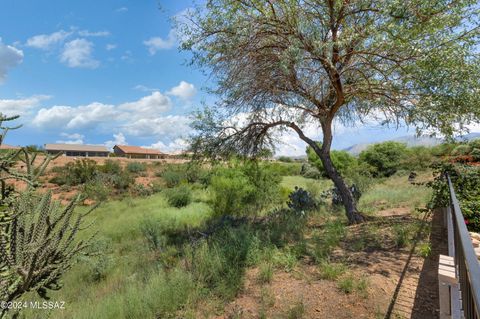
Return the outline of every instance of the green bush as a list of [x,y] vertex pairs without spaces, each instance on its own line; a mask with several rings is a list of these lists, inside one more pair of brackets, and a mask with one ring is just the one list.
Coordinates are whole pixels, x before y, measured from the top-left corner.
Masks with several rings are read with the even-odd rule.
[[475,161],[480,161],[480,148],[474,148],[471,153],[470,155],[472,156]]
[[110,189],[104,184],[102,183],[98,180],[93,180],[84,184],[82,188],[82,192],[87,196],[87,198],[93,199],[99,201],[106,201],[111,193]]
[[463,144],[459,145],[453,149],[451,155],[456,156],[462,156],[469,155],[472,150],[471,146],[467,144]]
[[140,223],[140,230],[150,250],[159,251],[164,248],[166,243],[166,239],[162,233],[162,229],[160,223],[152,218],[144,218]]
[[285,156],[280,156],[279,158],[278,156],[278,161],[288,163],[293,162],[293,159],[291,157]]
[[179,185],[183,177],[181,173],[177,171],[171,170],[167,170],[163,172],[162,173],[161,175],[165,183],[168,188],[172,188],[175,187]]
[[432,153],[432,149],[422,146],[417,146],[415,147],[407,148],[405,157],[402,163],[401,167],[408,172],[408,171],[425,170],[429,168],[432,164],[434,160],[434,157]]
[[90,159],[82,159],[72,162],[68,162],[65,166],[56,168],[52,171],[58,174],[50,181],[59,185],[67,185],[72,186],[86,183],[93,180],[96,176],[98,172],[97,166],[95,161]]
[[280,190],[279,185],[282,178],[269,166],[264,167],[254,162],[247,162],[243,163],[232,163],[232,167],[221,167],[216,169],[212,176],[210,186],[211,194],[211,200],[214,211],[217,215],[243,215],[249,213],[255,214],[277,202],[280,201]]
[[402,164],[407,156],[407,148],[405,144],[396,142],[389,141],[370,146],[365,150],[360,153],[359,158],[361,162],[365,163],[371,167],[371,174],[375,177],[389,177],[396,173],[397,170],[401,168]]
[[165,194],[167,198],[168,204],[172,206],[178,208],[186,206],[191,203],[192,197],[192,196],[190,188],[186,186],[181,186],[173,188],[172,188],[165,191]]
[[122,172],[122,168],[119,162],[117,161],[108,159],[108,160],[105,161],[103,165],[99,166],[99,169],[102,173],[114,175],[120,175]]
[[147,170],[147,166],[146,163],[136,162],[129,162],[126,167],[127,167],[127,170],[131,173],[139,173],[144,172]]
[[471,148],[474,149],[480,149],[480,138],[475,138],[477,139],[473,139],[468,143]]
[[[347,175],[348,171],[354,168],[357,164],[357,159],[345,151],[333,150],[330,153],[332,161],[337,170],[343,175]],[[307,155],[308,161],[319,170],[323,177],[327,177],[328,175],[323,166],[323,164],[318,156],[315,152],[312,147],[308,146],[306,151]],[[321,142],[316,143],[321,147]]]

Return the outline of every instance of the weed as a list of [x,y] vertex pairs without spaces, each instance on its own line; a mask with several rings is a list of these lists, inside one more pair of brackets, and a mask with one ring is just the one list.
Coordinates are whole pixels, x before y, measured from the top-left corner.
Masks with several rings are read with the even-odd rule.
[[343,274],[347,270],[347,266],[345,264],[339,263],[333,263],[328,261],[324,261],[320,263],[320,274],[322,279],[333,280],[335,280]]
[[347,275],[339,280],[338,282],[338,286],[340,290],[346,294],[349,294],[353,292],[355,288],[355,280],[352,275]]
[[302,301],[298,301],[292,308],[290,308],[287,314],[287,318],[290,319],[299,319],[303,318],[305,311],[305,307]]
[[430,256],[432,251],[430,243],[426,242],[427,243],[421,243],[418,247],[418,254],[424,258],[426,258]]
[[259,270],[258,279],[260,283],[270,283],[273,277],[273,268],[271,264],[269,263],[262,263],[259,268]]

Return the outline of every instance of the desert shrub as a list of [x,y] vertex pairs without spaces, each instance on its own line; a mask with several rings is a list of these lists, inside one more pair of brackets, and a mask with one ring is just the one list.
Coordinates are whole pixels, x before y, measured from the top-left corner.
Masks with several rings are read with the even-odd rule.
[[370,146],[365,150],[360,153],[359,158],[361,162],[365,163],[371,167],[371,174],[375,177],[388,177],[393,175],[401,166],[407,155],[407,148],[405,144],[396,142],[389,141]]
[[165,183],[168,188],[172,188],[178,186],[180,183],[183,177],[181,173],[177,171],[168,169],[170,170],[165,170],[161,175]]
[[439,157],[443,156],[447,156],[451,154],[453,150],[457,145],[456,143],[443,143],[432,147],[431,150],[432,155],[435,156]]
[[446,181],[442,174],[447,171],[454,186],[457,197],[460,203],[461,209],[467,226],[470,231],[480,231],[480,168],[464,165],[455,165],[448,163],[443,163],[436,166],[437,178],[428,185],[433,188],[433,194],[428,206],[432,208],[439,207],[445,207],[449,205],[449,192]]
[[154,193],[152,189],[142,184],[133,184],[130,188],[130,193],[135,196],[145,197],[148,196],[152,195]]
[[278,161],[288,163],[293,162],[293,159],[291,157],[285,156],[280,156],[279,158],[278,156]]
[[88,249],[87,253],[79,258],[83,265],[85,272],[86,277],[85,279],[89,281],[98,282],[106,278],[110,270],[113,265],[112,248],[111,240],[107,238],[103,237],[98,237],[92,244]]
[[407,171],[418,170],[425,170],[429,168],[432,164],[434,160],[434,157],[432,153],[432,149],[422,146],[417,146],[415,147],[407,148],[406,152],[406,156],[405,156],[401,165],[402,168]]
[[122,172],[122,168],[119,162],[117,161],[108,159],[108,160],[105,161],[104,164],[98,167],[99,171],[106,174],[116,175],[120,175]]
[[106,201],[111,193],[110,189],[108,186],[101,182],[97,179],[88,182],[84,184],[82,188],[82,192],[88,198],[93,199],[99,201]]
[[472,156],[475,161],[480,161],[480,148],[474,148],[471,153],[470,155]]
[[313,179],[321,179],[322,177],[322,173],[315,167],[309,164],[303,164],[301,168],[301,175],[306,178]]
[[90,159],[82,159],[72,162],[68,162],[65,166],[56,168],[54,172],[58,174],[50,181],[59,185],[67,185],[71,186],[76,185],[87,183],[95,178],[98,172],[97,166],[95,161]]
[[140,230],[147,244],[148,248],[155,251],[159,251],[165,247],[166,242],[166,238],[164,237],[160,223],[156,219],[146,217],[140,221]]
[[165,191],[165,194],[167,198],[168,203],[172,206],[178,208],[186,206],[191,203],[192,197],[192,196],[190,188],[186,186],[177,186],[179,187],[172,188]]
[[292,176],[299,175],[301,171],[302,164],[300,163],[282,162],[269,162],[267,163],[261,163],[261,167],[265,169],[270,170],[276,174],[280,176]]
[[[357,165],[357,159],[345,151],[333,150],[330,153],[332,161],[337,170],[343,175],[347,175],[347,172]],[[324,177],[328,176],[322,163],[320,159],[313,149],[309,146],[306,151],[308,160],[311,164],[317,168]],[[317,142],[317,143],[321,148],[321,143]]]
[[468,145],[473,149],[480,149],[480,138],[475,138],[477,139],[471,139],[473,140],[469,141]]
[[136,162],[129,162],[126,167],[129,172],[132,173],[138,173],[145,172],[147,168],[147,167],[146,163]]
[[263,167],[253,162],[246,163],[233,163],[233,167],[226,168],[222,167],[217,168],[213,174],[211,180],[210,189],[212,195],[211,200],[214,211],[217,215],[242,215],[248,213],[256,213],[280,200],[279,186],[281,178],[271,167]]
[[463,144],[459,145],[453,149],[451,155],[456,156],[460,156],[469,155],[472,150],[471,146],[467,144]]

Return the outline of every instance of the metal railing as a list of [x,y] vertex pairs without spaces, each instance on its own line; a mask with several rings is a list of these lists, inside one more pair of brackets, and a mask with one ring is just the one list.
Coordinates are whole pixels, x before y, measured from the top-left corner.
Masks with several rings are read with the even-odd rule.
[[470,235],[467,229],[463,215],[450,178],[447,174],[448,185],[450,194],[452,216],[453,234],[453,256],[455,261],[457,276],[460,285],[461,295],[461,301],[464,318],[471,319],[469,318],[480,319],[480,265],[474,250]]

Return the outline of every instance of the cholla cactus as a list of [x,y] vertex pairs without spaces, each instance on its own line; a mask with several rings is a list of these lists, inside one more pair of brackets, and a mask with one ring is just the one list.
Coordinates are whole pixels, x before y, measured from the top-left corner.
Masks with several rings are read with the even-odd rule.
[[94,209],[92,209],[85,214],[75,214],[74,209],[79,197],[64,208],[52,200],[50,191],[39,198],[31,192],[22,193],[10,208],[10,214],[0,214],[0,301],[12,301],[29,291],[36,291],[41,297],[46,298],[47,289],[56,290],[61,288],[59,279],[64,272],[71,267],[74,261],[74,257],[88,246],[90,240],[82,241],[76,241],[76,236],[81,227],[83,217]]
[[[76,235],[81,228],[82,220],[86,214],[75,213],[74,209],[81,197],[78,197],[65,207],[61,207],[58,202],[52,201],[52,197],[50,192],[40,196],[34,192],[39,178],[54,157],[46,155],[42,161],[36,161],[36,155],[31,155],[26,149],[0,154],[0,181],[2,194],[0,200],[0,301],[13,301],[29,291],[35,291],[43,298],[47,298],[47,290],[56,290],[61,288],[60,278],[72,265],[76,256],[88,246],[90,240],[84,241],[76,241]],[[27,188],[22,194],[6,194],[6,181],[10,179],[22,180],[27,183]],[[19,127],[5,127],[2,122],[14,120],[18,117],[6,117],[0,114],[0,145],[8,131]],[[15,165],[19,159],[23,163],[24,168],[21,172],[15,169]],[[0,309],[0,319],[4,316],[7,309]]]

